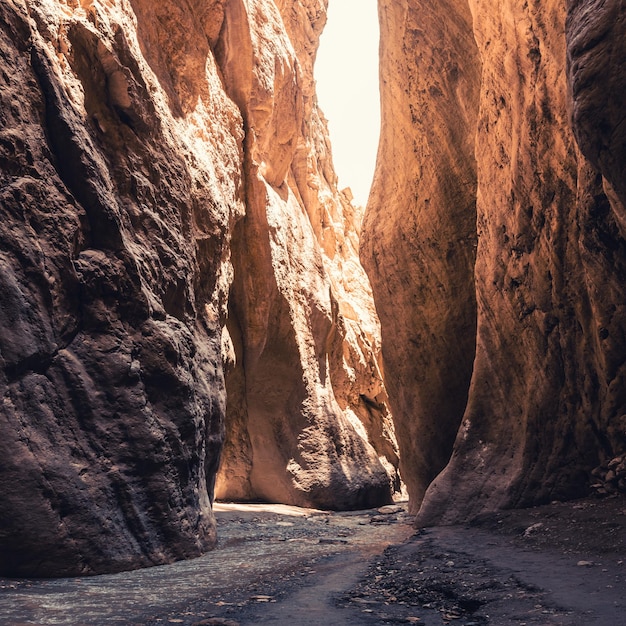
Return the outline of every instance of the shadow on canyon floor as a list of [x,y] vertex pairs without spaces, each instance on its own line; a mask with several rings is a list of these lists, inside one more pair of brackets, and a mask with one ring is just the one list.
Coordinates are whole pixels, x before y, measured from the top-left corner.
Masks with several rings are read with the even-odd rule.
[[325,624],[347,625],[404,624],[483,626],[580,625],[615,626],[624,622],[626,611],[626,497],[589,499],[485,516],[466,526],[429,528],[415,532],[403,505],[350,513],[329,513],[283,506],[218,504],[217,509],[220,541],[217,550],[198,559],[127,573],[78,579],[32,580],[0,580],[0,624],[23,625],[72,624],[145,624],[153,626],[167,624],[227,626],[266,624],[298,626]]

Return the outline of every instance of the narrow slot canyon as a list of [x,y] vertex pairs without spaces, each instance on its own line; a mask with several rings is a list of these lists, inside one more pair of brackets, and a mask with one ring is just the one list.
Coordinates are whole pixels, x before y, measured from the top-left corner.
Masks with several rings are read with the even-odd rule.
[[12,624],[318,624],[457,623],[466,626],[617,624],[623,618],[626,548],[626,11],[622,0],[497,0],[378,0],[380,135],[371,191],[352,196],[349,177],[335,168],[328,122],[316,91],[315,62],[332,0],[3,0],[0,7],[0,623]]

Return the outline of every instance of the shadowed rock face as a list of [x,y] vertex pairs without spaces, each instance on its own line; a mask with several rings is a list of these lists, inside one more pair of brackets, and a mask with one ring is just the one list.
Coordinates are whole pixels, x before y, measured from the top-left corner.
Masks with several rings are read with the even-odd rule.
[[387,382],[395,414],[403,477],[409,489],[413,508],[418,506],[425,488],[447,463],[465,406],[474,355],[476,311],[473,277],[476,243],[476,165],[474,157],[474,137],[477,113],[480,64],[472,32],[470,9],[448,1],[438,4],[384,0],[380,3],[382,132],[376,173],[364,224],[361,251],[363,262],[370,276],[383,329],[383,350]]
[[[0,4],[0,395],[0,575],[62,575],[115,571],[197,556],[215,544],[215,527],[211,504],[227,419],[228,435],[220,494],[341,508],[388,501],[397,475],[397,452],[378,365],[379,333],[365,274],[356,262],[358,211],[338,194],[323,121],[314,105],[311,66],[326,3],[244,2],[240,0],[93,2],[33,0],[9,0]],[[351,266],[361,285],[343,289],[340,270]]]
[[[141,52],[130,13],[112,5],[105,14],[97,5],[4,2],[0,8],[0,44],[2,55],[0,249],[2,305],[0,331],[2,409],[0,413],[1,573],[24,575],[80,574],[142,566],[198,555],[214,543],[216,530],[209,500],[222,438],[225,396],[221,362],[220,328],[226,315],[229,226],[241,212],[241,117],[220,90],[217,69],[205,52],[206,76],[195,81],[194,113],[180,116],[178,101],[183,95],[174,83],[169,101]],[[214,165],[205,154],[219,140],[226,157]],[[196,27],[185,30],[191,40],[206,39]],[[197,114],[210,104],[213,117]]]
[[[622,204],[626,204],[626,115],[622,100],[626,90],[626,74],[622,71],[626,52],[626,14],[622,2],[614,0],[609,2],[577,1],[568,2],[567,34],[568,74],[572,112],[573,130],[582,152],[601,173],[618,194]],[[624,215],[619,218],[623,233]],[[614,207],[614,212],[619,213],[619,209]]]
[[[385,48],[382,59],[384,128],[374,192],[366,213],[362,255],[370,274],[383,327],[385,368],[388,379],[404,381],[402,394],[390,389],[405,471],[413,502],[423,501],[417,523],[456,522],[486,510],[576,496],[588,490],[590,469],[626,447],[625,338],[626,246],[623,237],[623,81],[624,11],[621,3],[571,2],[568,15],[562,2],[524,3],[504,0],[497,5],[477,1],[444,3],[430,10],[417,0],[380,4]],[[421,63],[435,41],[446,41],[441,24],[463,25],[469,36],[455,36],[451,52],[444,45],[437,62]],[[465,236],[478,242],[473,273],[471,247],[450,237],[449,216],[464,205]],[[458,82],[443,80],[442,59],[460,56],[458,75],[466,86],[464,98],[459,98]],[[443,124],[442,141],[428,143],[429,151],[415,149],[427,142],[434,117]],[[449,198],[441,195],[442,181],[429,171],[444,172],[445,185],[466,190]],[[466,256],[465,265],[451,265],[451,249]],[[425,467],[411,459],[437,456],[436,466]],[[394,178],[387,164],[409,161]],[[394,124],[398,121],[409,137],[398,141]],[[434,471],[452,454],[444,470],[431,482]],[[472,231],[472,195],[475,201],[476,223]],[[396,79],[397,71],[407,72],[411,80]],[[413,123],[404,122],[418,103]],[[476,332],[471,334],[474,301]],[[415,39],[415,49],[406,44],[409,35]],[[389,337],[404,338],[390,347]],[[388,303],[393,297],[398,304],[396,311]]]

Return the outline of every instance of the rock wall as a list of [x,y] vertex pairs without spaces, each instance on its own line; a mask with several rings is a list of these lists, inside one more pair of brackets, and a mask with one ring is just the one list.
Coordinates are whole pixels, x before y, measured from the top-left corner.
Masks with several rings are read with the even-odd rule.
[[411,495],[411,504],[415,510],[426,487],[447,463],[467,399],[475,345],[476,308],[473,281],[476,241],[476,169],[474,143],[480,73],[480,64],[473,37],[469,8],[447,1],[431,7],[429,3],[381,0],[379,7],[381,26],[381,108],[382,126],[377,167],[363,227],[362,258],[372,282],[383,331],[383,350],[387,383],[394,412],[400,450],[402,474]]
[[[7,0],[0,4],[0,394],[0,575],[56,575],[97,573],[156,564],[199,555],[216,542],[211,504],[227,421],[228,436],[218,494],[342,508],[388,501],[397,479],[397,454],[378,364],[380,341],[367,281],[356,259],[359,212],[337,190],[324,122],[315,104],[311,68],[326,3],[313,1],[221,0],[151,2],[147,0]],[[347,285],[343,279],[350,271],[356,280]]]
[[[625,281],[623,112],[624,8],[622,2],[523,2],[504,0],[495,5],[478,0],[446,2],[430,8],[418,0],[397,3],[381,3],[382,38],[386,43],[381,70],[385,121],[374,190],[366,213],[362,255],[371,277],[382,323],[385,369],[388,379],[404,381],[402,394],[390,393],[400,441],[406,479],[414,505],[422,502],[417,523],[457,522],[484,511],[577,496],[587,492],[592,468],[626,448]],[[436,457],[435,472],[448,462],[433,481],[430,469],[409,458]],[[450,237],[449,216],[460,214],[454,223],[468,239]],[[442,62],[457,57],[452,76],[442,71]],[[411,162],[394,176],[387,163]],[[442,188],[465,190],[446,199]],[[471,241],[478,243],[472,272]],[[431,56],[432,42],[443,42],[437,54]],[[467,259],[456,267],[450,260],[462,255]],[[468,338],[474,314],[477,332]],[[399,306],[394,312],[388,303],[393,297]],[[400,202],[389,202],[390,189]],[[388,337],[401,338],[390,347]],[[401,131],[410,136],[399,142]]]
[[[387,403],[393,406],[404,474],[420,524],[459,521],[482,511],[580,495],[588,489],[590,472],[626,451],[626,163],[623,115],[626,18],[622,1],[518,2],[380,0],[383,125],[377,172],[366,217],[336,185],[325,121],[317,106],[312,70],[327,0],[167,0],[7,0],[0,5],[0,393],[0,575],[56,575],[115,571],[199,555],[215,543],[211,498],[259,499],[335,509],[385,504],[398,486],[398,449]],[[380,332],[367,278],[356,259],[362,218],[361,255],[371,277],[381,322],[389,401],[381,378]]]
[[621,69],[626,57],[626,11],[621,1],[615,0],[607,2],[569,0],[566,26],[570,103],[574,134],[584,155],[603,176],[606,192],[613,205],[613,212],[624,235],[623,210],[613,196],[616,192],[623,207],[626,202],[626,129],[622,99],[626,91],[626,77]]
[[[233,365],[226,380],[230,401],[225,456],[216,489],[219,498],[284,501],[299,505],[332,508],[358,508],[388,502],[394,488],[399,487],[397,450],[379,367],[380,334],[367,279],[358,262],[359,209],[352,206],[347,195],[337,193],[326,124],[316,104],[312,64],[325,17],[326,2],[283,2],[232,3],[227,8],[219,56],[229,94],[240,104],[246,128],[246,186],[247,214],[235,230],[233,241],[235,277],[230,306],[229,330]],[[241,63],[253,64],[245,71]]]
[[[221,362],[220,328],[225,318],[229,276],[229,228],[244,211],[241,188],[242,131],[240,113],[222,92],[218,71],[208,54],[207,37],[187,11],[178,32],[208,65],[202,75],[184,75],[163,46],[154,47],[162,22],[149,3],[135,2],[137,11],[151,11],[139,30],[128,3],[26,2],[8,0],[0,6],[0,31],[2,51],[1,126],[1,369],[0,568],[3,574],[36,575],[92,573],[153,564],[201,553],[215,542],[215,526],[210,504],[211,484],[221,444],[225,396]],[[217,162],[209,157],[219,141],[225,157]],[[172,50],[178,44],[175,31],[169,33]]]

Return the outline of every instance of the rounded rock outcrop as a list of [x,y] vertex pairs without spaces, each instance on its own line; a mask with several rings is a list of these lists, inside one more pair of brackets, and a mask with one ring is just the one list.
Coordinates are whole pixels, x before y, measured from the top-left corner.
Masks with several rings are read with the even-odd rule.
[[[221,495],[345,509],[387,502],[398,483],[396,446],[378,362],[380,335],[365,274],[356,261],[357,210],[337,192],[325,127],[315,103],[311,65],[325,16],[326,3],[227,0],[102,2],[11,0],[0,5],[1,84],[0,89],[0,448],[0,576],[54,576],[111,572],[199,556],[216,543],[212,498]],[[343,265],[358,277],[355,288],[343,285],[340,276]]]

